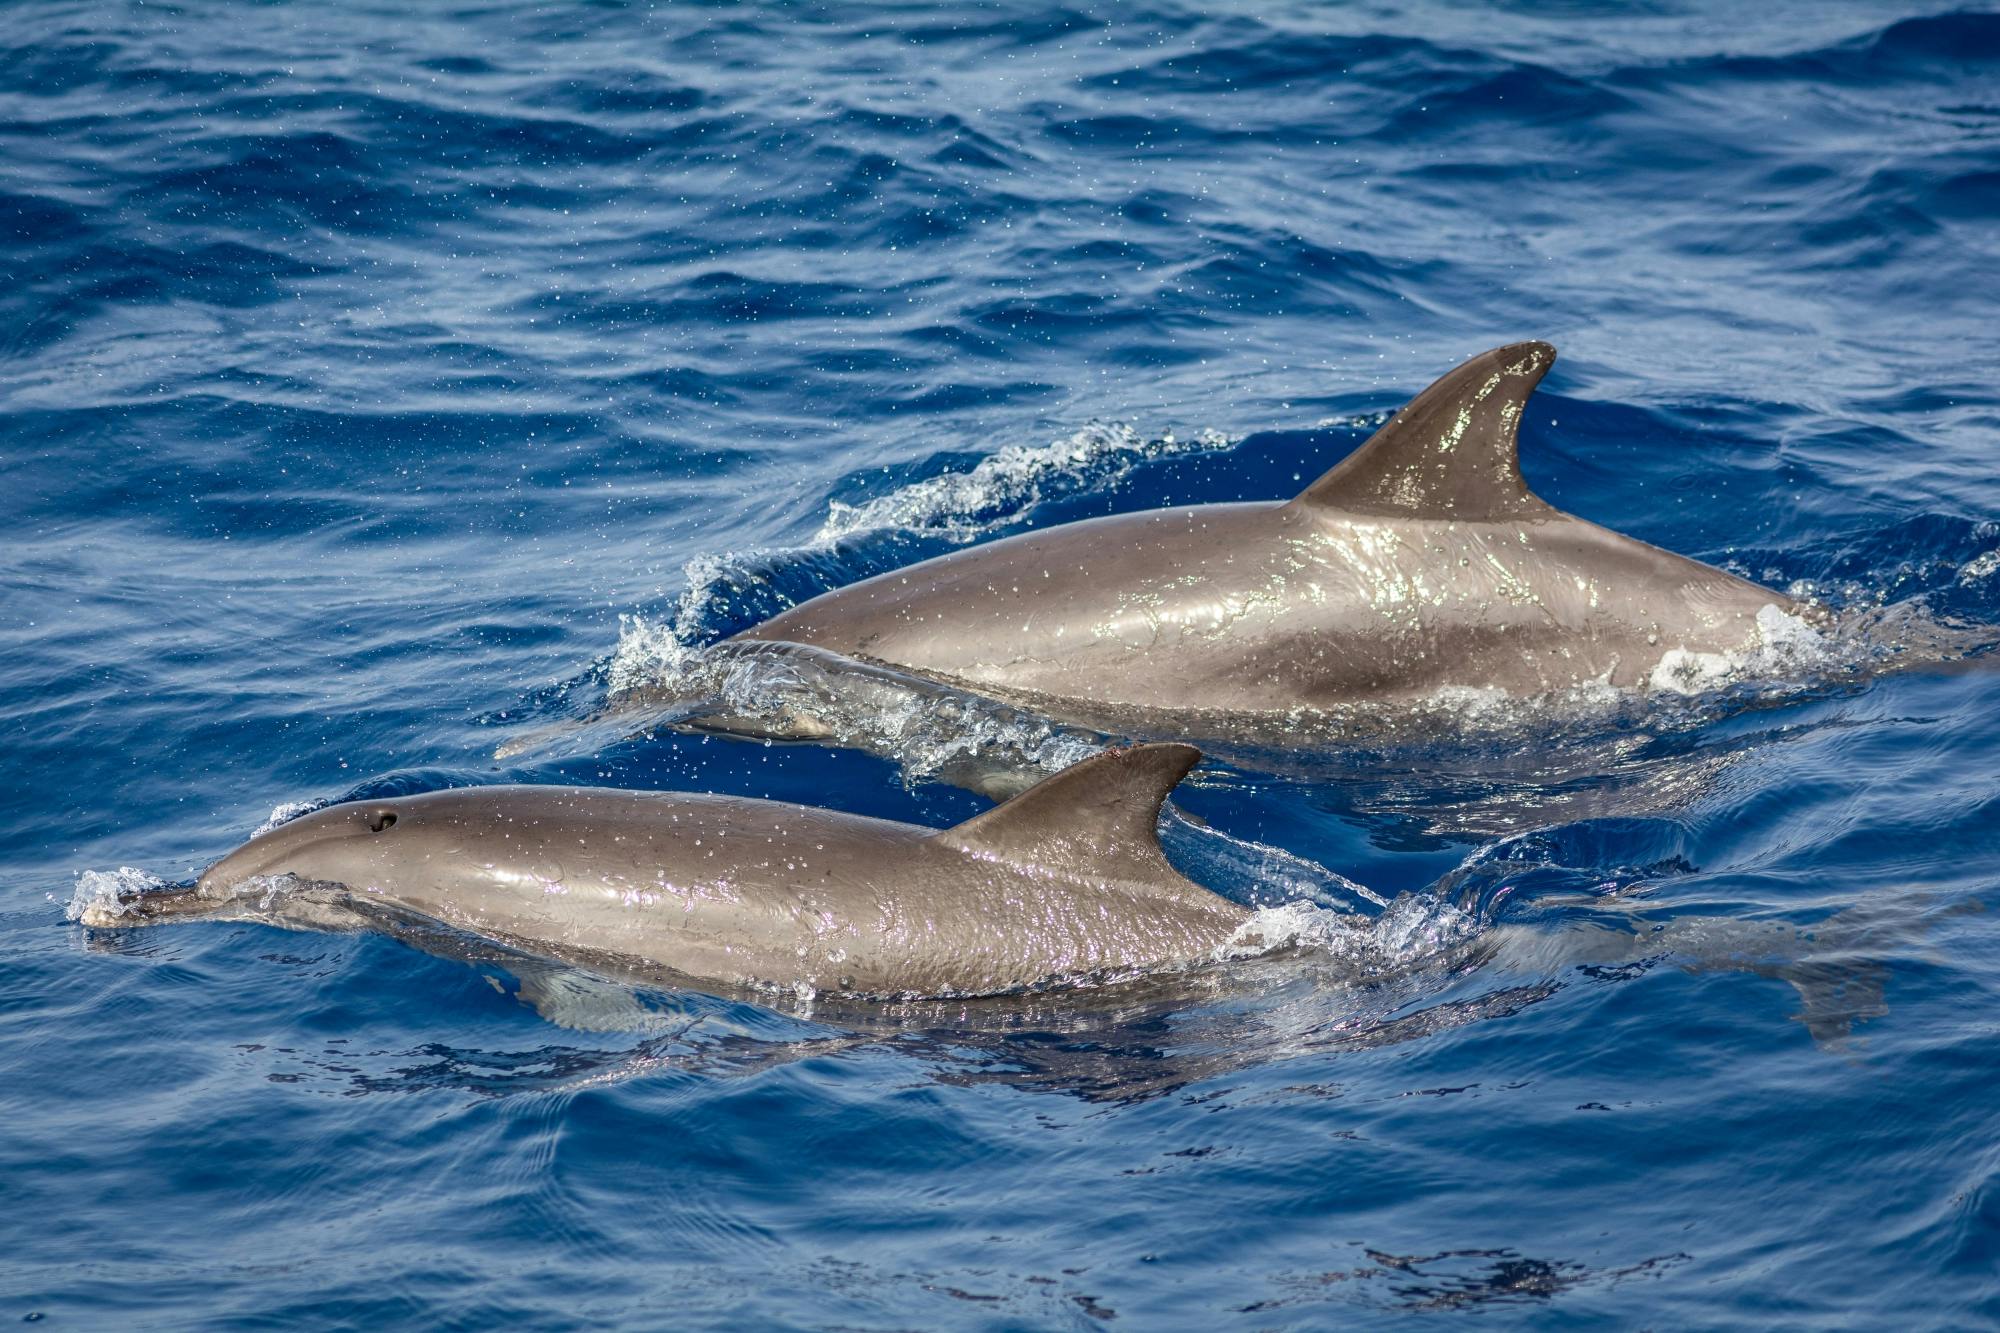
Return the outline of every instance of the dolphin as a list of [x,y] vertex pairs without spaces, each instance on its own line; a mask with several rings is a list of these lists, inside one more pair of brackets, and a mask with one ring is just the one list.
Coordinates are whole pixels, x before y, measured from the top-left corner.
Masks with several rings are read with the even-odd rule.
[[329,806],[261,834],[209,867],[191,890],[150,891],[131,901],[92,904],[81,916],[87,926],[122,926],[192,916],[263,920],[312,928],[442,926],[557,960],[681,984],[690,981],[749,991],[815,989],[864,996],[986,996],[1053,982],[1112,978],[1194,965],[1217,955],[1252,914],[1180,875],[1163,856],[1155,827],[1165,798],[1201,757],[1190,745],[1154,744],[1104,752],[1053,775],[1006,803],[944,831],[793,804],[727,796],[519,785],[459,789]]
[[[1519,468],[1516,437],[1529,396],[1556,358],[1552,346],[1533,340],[1491,350],[1459,366],[1417,396],[1353,453],[1289,501],[1184,506],[1084,520],[968,548],[819,595],[725,641],[801,644],[1026,705],[1050,717],[1116,734],[1229,736],[1226,719],[1275,721],[1280,729],[1311,713],[1336,713],[1355,705],[1408,704],[1458,689],[1538,697],[1590,686],[1690,692],[1724,680],[1743,654],[1796,639],[1802,608],[1784,595],[1557,510],[1530,492]],[[1226,720],[1204,732],[1203,717]]]

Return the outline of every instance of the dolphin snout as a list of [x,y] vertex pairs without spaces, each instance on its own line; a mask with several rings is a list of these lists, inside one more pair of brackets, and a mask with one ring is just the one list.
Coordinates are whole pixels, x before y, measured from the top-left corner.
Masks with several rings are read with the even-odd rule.
[[288,892],[301,886],[341,886],[368,872],[368,849],[403,820],[397,802],[348,802],[307,814],[258,835],[212,863],[193,884],[101,896],[82,906],[75,919],[85,926],[103,928],[138,926],[162,920],[235,912],[247,903],[269,906],[271,889],[284,881]]
[[85,905],[76,919],[84,926],[96,928],[117,928],[151,924],[161,920],[201,915],[214,909],[218,901],[195,888],[180,887],[149,890],[132,897],[99,898]]

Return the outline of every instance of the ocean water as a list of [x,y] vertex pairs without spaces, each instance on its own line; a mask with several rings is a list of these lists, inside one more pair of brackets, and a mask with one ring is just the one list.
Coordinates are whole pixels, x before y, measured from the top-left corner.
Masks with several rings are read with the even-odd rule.
[[[1985,652],[2000,618],[2000,16],[1929,3],[1165,6],[18,3],[0,25],[0,464],[0,1318],[66,1327],[1323,1328],[1482,1320],[1482,1327],[2000,1324],[2000,680]],[[968,755],[1045,769],[1097,740],[978,709],[860,706],[844,748],[728,739],[627,704],[674,683],[703,645],[812,593],[971,542],[1095,513],[1293,493],[1465,355],[1528,336],[1562,350],[1522,432],[1530,483],[1568,511],[1838,608],[1866,643],[1703,698],[1510,713],[1496,723],[1213,760],[1183,790],[1165,837],[1190,874],[1295,926],[1298,949],[1233,965],[1203,997],[1061,990],[990,1010],[630,992],[585,974],[438,958],[391,939],[222,923],[86,931],[73,903],[197,871],[286,807],[459,784],[538,781],[742,792],[943,826],[987,805],[955,779]],[[812,683],[762,676],[726,683],[766,705]]]

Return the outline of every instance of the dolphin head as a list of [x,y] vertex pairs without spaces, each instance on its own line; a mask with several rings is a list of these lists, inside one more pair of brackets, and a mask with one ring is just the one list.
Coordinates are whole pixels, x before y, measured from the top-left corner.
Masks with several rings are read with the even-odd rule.
[[423,820],[408,801],[392,800],[346,802],[306,814],[256,836],[216,862],[199,878],[194,894],[210,900],[227,898],[244,882],[261,877],[292,876],[304,881],[336,884],[359,890],[380,879],[398,844],[407,842],[414,826]]
[[274,917],[258,885],[290,879],[292,888],[312,891],[284,895],[306,906],[336,902],[350,890],[364,890],[382,881],[397,851],[394,834],[426,821],[406,800],[349,802],[313,812],[257,835],[210,866],[193,887],[167,886],[101,896],[81,906],[76,918],[87,927],[119,928],[192,917],[266,920]]

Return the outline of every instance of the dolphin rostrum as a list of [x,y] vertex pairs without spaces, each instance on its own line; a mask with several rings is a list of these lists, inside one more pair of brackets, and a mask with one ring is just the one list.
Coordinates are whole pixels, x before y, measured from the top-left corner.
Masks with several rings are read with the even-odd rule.
[[787,803],[726,796],[533,786],[478,787],[329,806],[258,836],[214,864],[193,887],[87,908],[85,925],[120,926],[183,916],[229,917],[328,928],[429,921],[563,961],[756,990],[805,987],[867,995],[966,995],[999,993],[1059,979],[1103,978],[1202,962],[1227,943],[1252,914],[1176,873],[1161,851],[1155,824],[1166,796],[1201,758],[1193,747],[1163,743],[1101,753],[1048,778],[1012,800],[944,831]]
[[1356,451],[1290,501],[1198,505],[1089,519],[965,549],[828,592],[741,633],[735,640],[799,643],[1024,703],[1054,718],[1157,735],[1159,714],[1186,724],[1166,730],[1197,735],[1202,714],[1285,719],[1356,704],[1415,702],[1457,688],[1535,697],[1587,686],[1688,691],[1725,678],[1737,656],[1797,633],[1799,607],[1783,595],[1564,513],[1529,492],[1517,462],[1517,435],[1528,398],[1556,357],[1549,344],[1529,341],[1484,352],[1420,393]]

